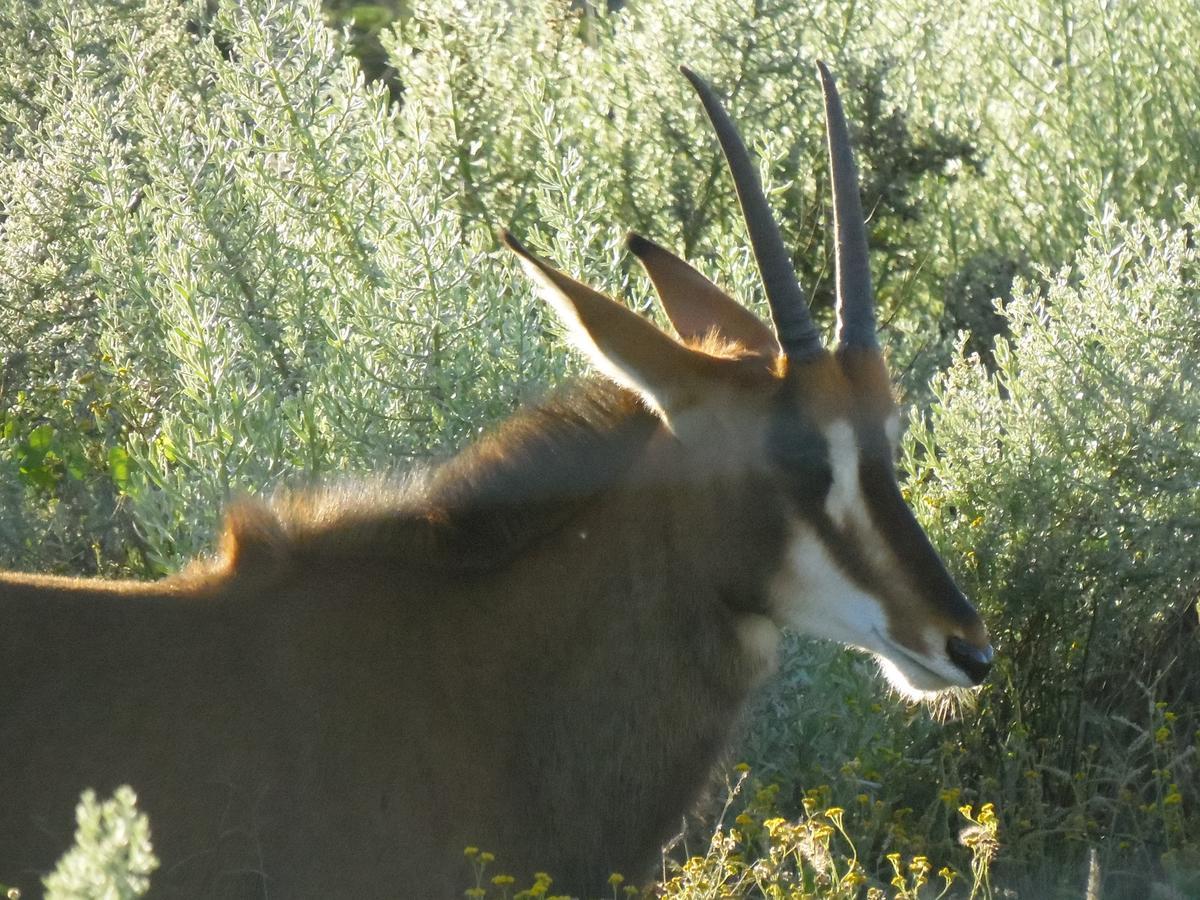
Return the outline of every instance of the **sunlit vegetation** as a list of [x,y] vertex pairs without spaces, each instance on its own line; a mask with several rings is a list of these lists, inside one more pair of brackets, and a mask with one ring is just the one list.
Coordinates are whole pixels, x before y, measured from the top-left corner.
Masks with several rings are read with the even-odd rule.
[[[820,94],[811,63],[822,57],[838,72],[861,163],[886,343],[911,413],[901,466],[915,511],[992,628],[1001,657],[987,686],[947,708],[910,707],[886,693],[869,664],[839,649],[794,642],[734,752],[752,766],[730,798],[721,786],[663,861],[661,897],[882,898],[1082,897],[1091,874],[1107,898],[1200,896],[1200,552],[1200,258],[1195,176],[1200,166],[1200,9],[1190,0],[1104,4],[1081,0],[632,0],[615,13],[551,0],[318,5],[314,0],[124,0],[102,3],[0,1],[0,560],[14,569],[159,576],[206,548],[228,497],[353,472],[393,470],[452,448],[581,367],[494,239],[497,226],[512,225],[564,268],[648,311],[650,288],[621,248],[628,227],[676,248],[737,295],[758,304],[757,278],[711,136],[675,66],[690,62],[726,94],[754,149],[818,318],[828,322],[831,292]],[[153,858],[130,794],[81,805],[79,839],[50,886],[57,897],[87,896],[72,884],[103,874],[116,897],[138,896],[153,879]],[[510,873],[481,847],[463,858],[463,890],[476,897],[553,897],[553,873]],[[643,889],[625,872],[610,885],[615,898]]]
[[[923,854],[905,858],[896,851],[885,857],[889,873],[881,880],[867,873],[858,857],[852,833],[854,815],[839,807],[820,808],[813,795],[805,799],[802,812],[792,821],[776,815],[778,787],[759,788],[748,802],[739,797],[748,780],[749,767],[741,764],[737,782],[731,785],[719,819],[696,854],[667,854],[664,858],[662,881],[653,887],[654,896],[673,899],[764,897],[785,900],[919,900],[952,896],[991,897],[990,870],[998,849],[998,819],[990,803],[976,811],[968,805],[958,809],[964,827],[962,842],[969,852],[965,875],[945,865],[938,868]],[[529,887],[521,887],[514,877],[498,871],[503,863],[488,852],[470,846],[464,851],[475,872],[475,883],[464,895],[481,900],[529,900],[536,897],[554,900],[553,879],[548,873],[535,873]],[[647,896],[646,890],[630,883],[618,872],[608,878],[613,899]],[[740,811],[732,823],[726,821],[736,806]]]

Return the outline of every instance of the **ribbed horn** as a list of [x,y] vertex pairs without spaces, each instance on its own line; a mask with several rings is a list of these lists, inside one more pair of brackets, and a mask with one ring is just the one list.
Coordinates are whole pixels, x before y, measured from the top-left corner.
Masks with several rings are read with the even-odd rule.
[[838,334],[839,346],[877,347],[873,292],[869,264],[867,238],[860,197],[857,173],[843,109],[833,78],[823,62],[817,62],[823,89],[827,123],[828,146],[834,207]]
[[822,351],[820,336],[810,316],[807,301],[800,287],[777,225],[772,215],[756,170],[736,127],[707,83],[688,68],[681,65],[680,70],[696,90],[716,133],[732,176],[780,344],[789,360],[801,360]]

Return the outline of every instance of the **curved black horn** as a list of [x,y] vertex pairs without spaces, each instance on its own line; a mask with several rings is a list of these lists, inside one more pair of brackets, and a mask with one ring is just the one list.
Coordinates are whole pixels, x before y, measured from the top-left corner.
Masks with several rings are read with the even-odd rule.
[[859,192],[857,173],[842,105],[833,78],[823,62],[818,62],[825,103],[835,226],[838,339],[840,346],[877,347],[873,292],[869,264],[866,229]]
[[801,360],[822,351],[820,336],[810,316],[807,301],[800,287],[777,225],[771,213],[755,168],[736,127],[707,83],[685,66],[679,69],[697,91],[716,133],[733,178],[779,341],[787,357],[793,360]]

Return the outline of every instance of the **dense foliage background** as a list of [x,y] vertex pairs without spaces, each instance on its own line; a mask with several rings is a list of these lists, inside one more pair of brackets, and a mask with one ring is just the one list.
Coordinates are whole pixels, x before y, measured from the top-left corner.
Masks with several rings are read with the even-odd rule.
[[636,228],[679,250],[749,303],[760,303],[753,267],[715,143],[675,66],[692,63],[724,93],[752,144],[818,316],[828,319],[831,296],[822,118],[812,60],[824,57],[839,76],[859,152],[886,343],[913,415],[902,462],[911,499],[953,569],[992,624],[1002,656],[996,677],[946,723],[886,696],[867,664],[839,650],[798,643],[747,731],[746,835],[766,816],[845,807],[845,825],[872,884],[887,885],[893,852],[969,868],[973,848],[958,846],[962,804],[996,804],[1001,848],[992,879],[1025,897],[1082,896],[1091,851],[1107,896],[1189,897],[1200,893],[1200,700],[1197,533],[1200,522],[1200,261],[1195,244],[1200,138],[1200,10],[1189,0],[804,0],[632,0],[613,13],[556,0],[353,4],[292,0],[0,1],[0,557],[7,566],[51,571],[161,575],[207,547],[229,496],[443,454],[577,367],[493,235],[508,224],[567,269],[647,310],[650,288],[620,248],[625,229]]

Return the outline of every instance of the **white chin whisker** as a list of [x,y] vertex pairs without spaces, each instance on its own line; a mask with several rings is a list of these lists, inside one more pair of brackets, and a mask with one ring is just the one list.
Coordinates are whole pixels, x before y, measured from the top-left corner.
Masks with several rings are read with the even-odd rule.
[[978,701],[978,693],[974,689],[955,685],[950,685],[932,689],[917,686],[900,667],[886,657],[876,654],[875,658],[891,689],[908,701],[923,704],[934,720],[942,723],[959,719],[969,711],[976,708]]
[[902,694],[913,699],[927,698],[948,690],[964,690],[974,686],[969,679],[950,662],[925,658],[877,632],[877,636],[885,647],[874,652],[881,670],[891,684]]
[[936,694],[949,685],[941,682],[937,685],[919,685],[899,666],[889,658],[879,654],[874,654],[877,664],[891,687],[904,697],[910,700],[924,700]]

